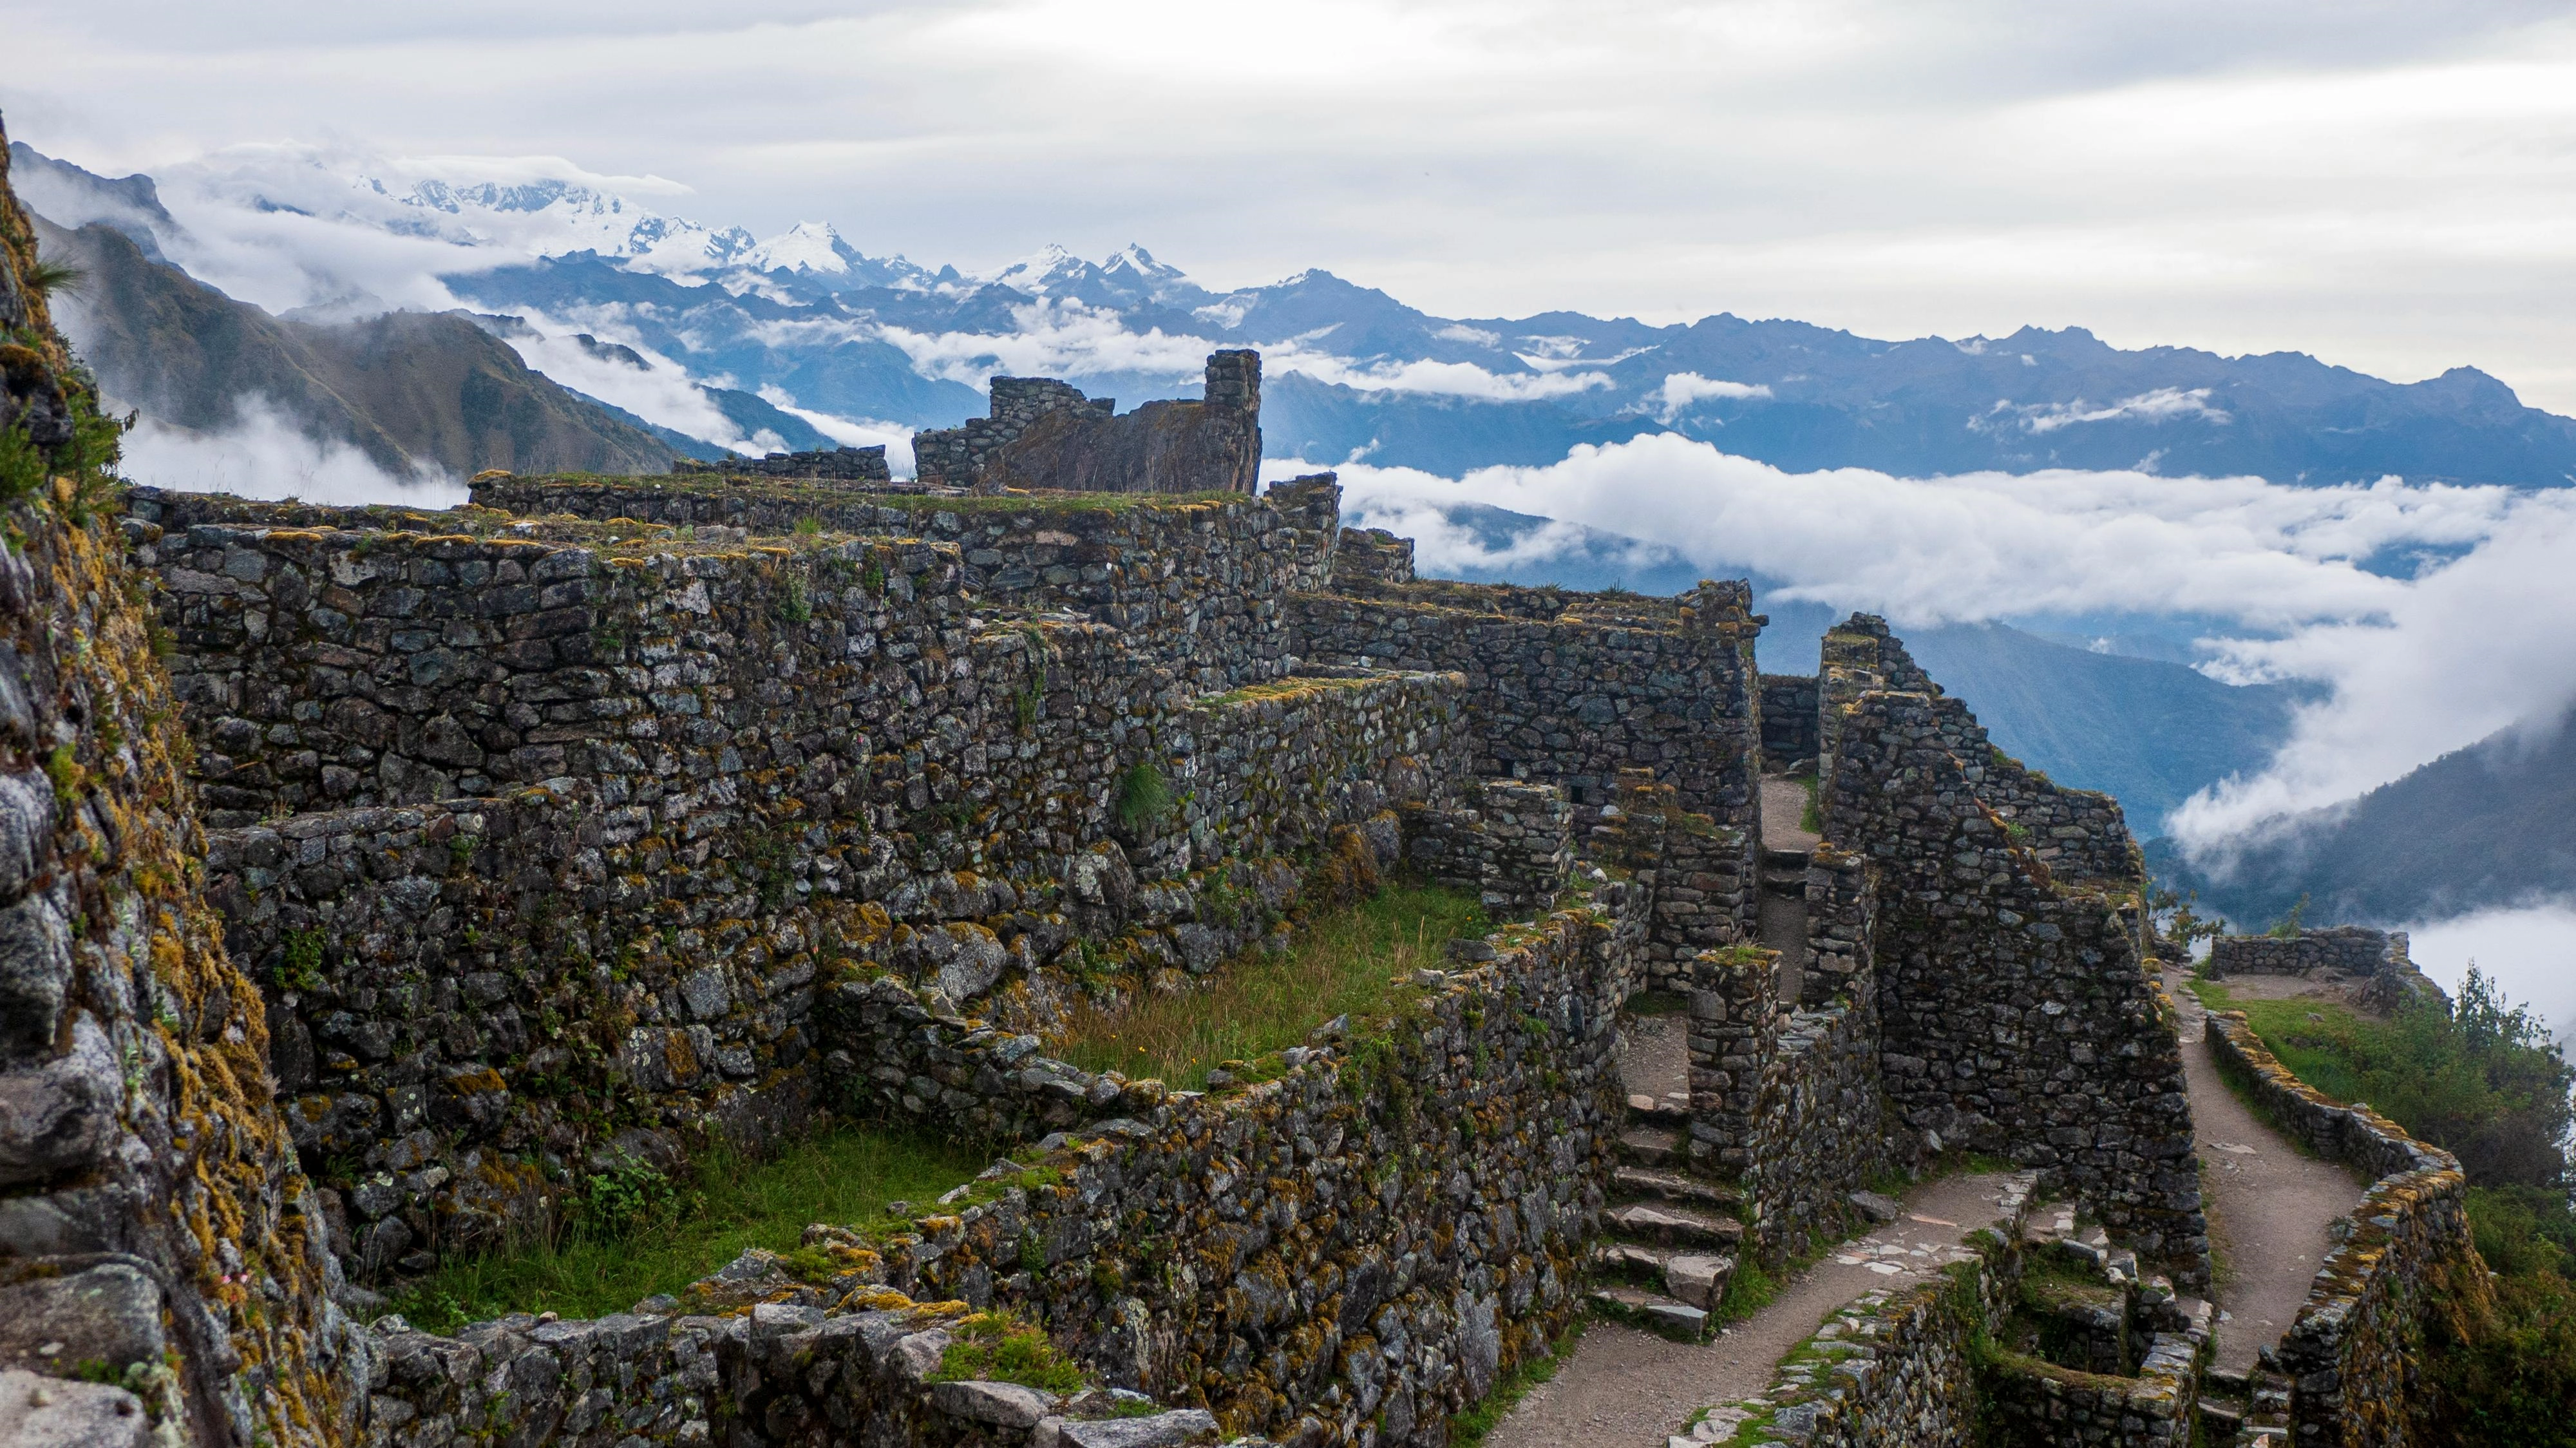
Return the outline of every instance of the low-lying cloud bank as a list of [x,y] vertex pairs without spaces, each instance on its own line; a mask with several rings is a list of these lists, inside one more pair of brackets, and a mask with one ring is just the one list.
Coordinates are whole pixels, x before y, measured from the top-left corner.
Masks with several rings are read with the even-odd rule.
[[2528,1002],[2544,1016],[2561,1042],[2576,1049],[2576,903],[2561,901],[2480,913],[2411,927],[2413,958],[2428,975],[2455,991],[2472,962],[2498,981],[2509,998]]
[[274,500],[293,498],[325,505],[397,504],[437,510],[465,503],[469,493],[462,482],[436,469],[401,475],[386,470],[360,450],[344,442],[309,438],[266,398],[251,395],[241,400],[233,427],[221,432],[194,431],[144,419],[124,438],[121,473],[145,485]]
[[1500,551],[1440,518],[1439,505],[1474,501],[1668,546],[1714,574],[1757,571],[1783,583],[1771,596],[1884,612],[1902,626],[2069,614],[2185,615],[2219,622],[2203,641],[2209,672],[2232,681],[2299,678],[2326,686],[2269,768],[2196,797],[2172,822],[2189,846],[2206,847],[2282,814],[2339,802],[2518,721],[2558,716],[2576,696],[2576,639],[2562,622],[2576,613],[2576,495],[2382,480],[2369,486],[2293,487],[2253,478],[2167,478],[2140,472],[2053,472],[1909,479],[1856,468],[1794,474],[1668,433],[1575,452],[1553,466],[1486,468],[1459,479],[1353,464],[1341,468],[1354,516],[1418,535],[1425,568],[1452,572],[1538,561],[1574,543],[1572,531],[1536,530]]

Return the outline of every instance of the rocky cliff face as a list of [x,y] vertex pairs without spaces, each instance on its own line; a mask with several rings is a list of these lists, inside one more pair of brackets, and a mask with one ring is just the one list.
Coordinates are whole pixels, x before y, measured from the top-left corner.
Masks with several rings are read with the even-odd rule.
[[204,850],[183,770],[189,749],[106,495],[118,431],[54,328],[30,223],[0,176],[0,496],[7,547],[0,559],[0,1434],[15,1442],[278,1444],[347,1439],[364,1394],[365,1352],[329,1297],[337,1281],[320,1213],[274,1105],[258,991],[227,959],[218,922],[198,892]]

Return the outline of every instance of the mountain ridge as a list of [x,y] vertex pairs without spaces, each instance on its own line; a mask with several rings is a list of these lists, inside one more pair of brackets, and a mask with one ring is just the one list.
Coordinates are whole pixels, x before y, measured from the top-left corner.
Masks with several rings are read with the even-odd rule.
[[[1058,376],[1129,403],[1192,394],[1203,354],[1223,345],[1263,347],[1271,379],[1307,378],[1275,435],[1272,455],[1366,456],[1453,476],[1481,466],[1525,464],[1611,434],[1674,431],[1794,472],[1858,466],[1908,476],[2062,468],[2262,477],[2312,485],[2408,478],[2555,488],[2576,478],[2576,420],[2524,406],[2504,383],[2470,367],[2399,384],[2293,352],[2230,356],[2190,347],[2113,348],[2084,328],[2023,328],[2001,337],[1880,339],[1788,319],[1749,319],[1726,311],[1668,326],[1553,309],[1515,318],[1442,318],[1317,267],[1264,286],[1212,291],[1133,243],[1096,264],[1056,246],[982,273],[868,255],[827,222],[803,221],[772,238],[658,214],[586,174],[481,180],[397,162],[368,167],[290,148],[188,176],[193,216],[224,206],[296,209],[332,224],[428,237],[452,251],[438,282],[463,304],[651,349],[686,365],[691,378],[866,426],[942,427],[981,411],[982,381],[998,371]],[[187,227],[149,177],[101,178],[14,146],[37,205],[110,213],[182,256]],[[1443,427],[1438,413],[1477,401],[1511,426]]]

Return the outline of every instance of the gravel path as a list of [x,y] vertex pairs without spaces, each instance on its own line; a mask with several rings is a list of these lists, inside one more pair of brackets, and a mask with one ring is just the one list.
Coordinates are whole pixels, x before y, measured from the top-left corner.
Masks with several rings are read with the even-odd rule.
[[1907,1286],[1966,1253],[1958,1246],[1967,1232],[1997,1219],[2003,1175],[1962,1175],[1925,1183],[1906,1196],[1907,1215],[1844,1247],[1798,1276],[1773,1302],[1708,1344],[1680,1344],[1608,1321],[1593,1323],[1555,1379],[1534,1389],[1492,1432],[1490,1448],[1658,1448],[1697,1409],[1758,1395],[1769,1386],[1779,1359],[1816,1329],[1831,1312],[1872,1289]]
[[2217,1366],[2239,1372],[2254,1366],[2260,1348],[2276,1343],[2295,1317],[2329,1248],[2328,1223],[2358,1206],[2366,1186],[2343,1166],[2303,1155],[2253,1115],[2220,1075],[2207,1045],[2206,1011],[2177,978],[2168,977],[2169,991],[2181,1011],[2181,1037],[2212,1239],[2228,1273],[2215,1299],[2227,1316],[2216,1328]]
[[1764,775],[1761,785],[1762,844],[1765,848],[1792,851],[1811,851],[1819,841],[1819,836],[1801,827],[1800,822],[1808,802],[1808,795],[1802,783],[1783,775]]

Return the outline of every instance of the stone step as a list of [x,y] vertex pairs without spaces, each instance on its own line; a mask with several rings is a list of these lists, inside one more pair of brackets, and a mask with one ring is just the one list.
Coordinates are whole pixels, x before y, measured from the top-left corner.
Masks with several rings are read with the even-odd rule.
[[1686,1093],[1669,1094],[1660,1098],[1642,1093],[1630,1093],[1626,1098],[1629,1121],[1633,1122],[1686,1128],[1690,1119],[1689,1100]]
[[2248,1413],[2242,1403],[2204,1395],[2197,1401],[2202,1441],[2214,1444],[2233,1443]]
[[1657,1293],[1616,1284],[1593,1288],[1588,1298],[1607,1314],[1684,1341],[1697,1341],[1705,1335],[1711,1317],[1706,1311]]
[[1671,1204],[1632,1203],[1612,1208],[1606,1215],[1610,1230],[1626,1240],[1657,1246],[1733,1248],[1743,1235],[1743,1224],[1732,1219]]
[[1722,1297],[1736,1267],[1737,1258],[1731,1254],[1650,1246],[1629,1242],[1611,1241],[1597,1245],[1593,1256],[1596,1267],[1611,1275],[1654,1281],[1666,1295],[1692,1306],[1713,1311]]
[[1768,869],[1805,871],[1812,862],[1812,851],[1765,846],[1761,853],[1761,866]]
[[1721,1213],[1730,1213],[1742,1204],[1743,1194],[1736,1188],[1674,1171],[1622,1165],[1614,1169],[1613,1192],[1625,1198],[1648,1198],[1711,1208]]
[[1686,1157],[1683,1134],[1678,1131],[1648,1126],[1633,1126],[1622,1133],[1619,1143],[1621,1155],[1629,1162],[1650,1167],[1680,1164]]

